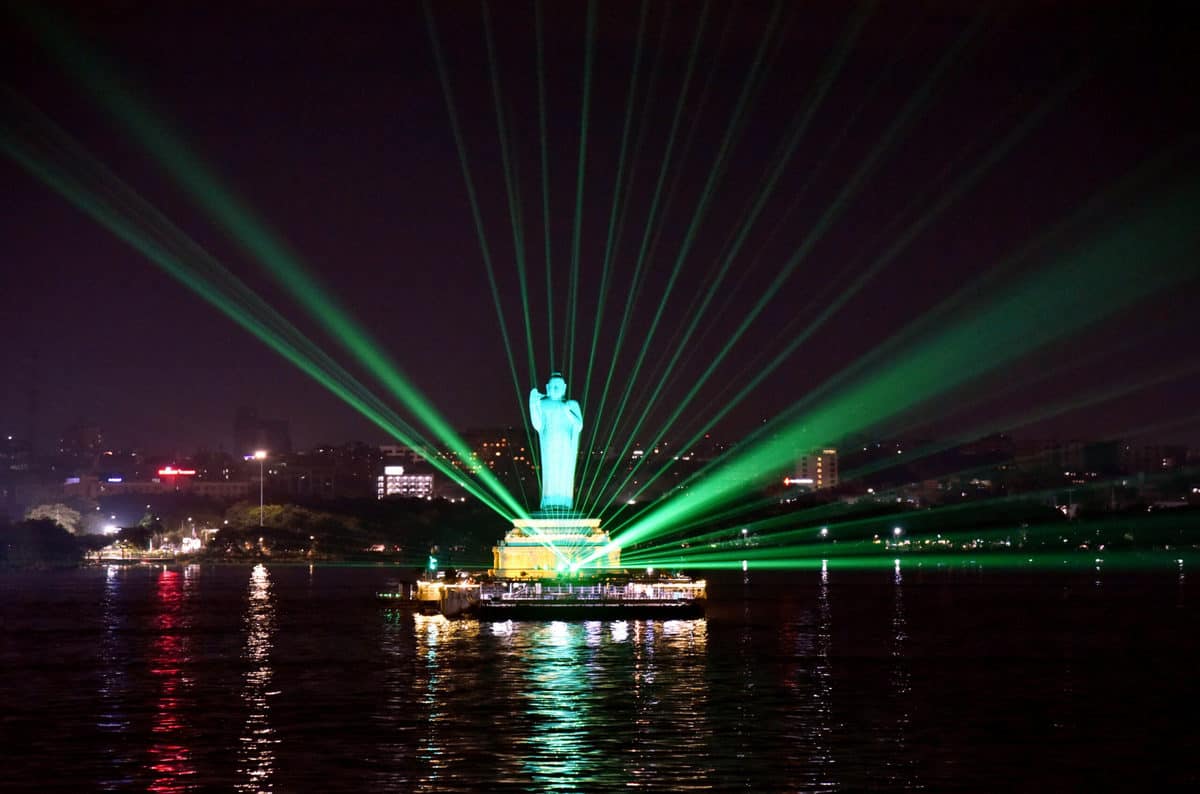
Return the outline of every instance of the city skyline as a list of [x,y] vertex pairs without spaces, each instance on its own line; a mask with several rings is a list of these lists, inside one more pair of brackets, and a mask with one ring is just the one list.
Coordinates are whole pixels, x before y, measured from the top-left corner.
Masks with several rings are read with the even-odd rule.
[[[201,438],[195,446],[174,445],[167,443],[133,443],[113,438],[99,422],[74,422],[61,432],[49,435],[45,449],[30,445],[29,439],[18,433],[0,433],[8,441],[26,445],[38,461],[49,461],[70,451],[64,451],[64,439],[83,430],[99,433],[104,441],[95,449],[112,452],[135,453],[150,459],[185,458],[198,453],[223,453],[237,458],[245,455],[236,441],[237,429],[236,422],[232,422],[215,438]],[[1160,437],[1119,436],[1049,435],[1035,433],[1001,432],[964,438],[940,437],[935,435],[871,436],[856,434],[847,438],[828,439],[826,446],[853,447],[857,444],[882,444],[951,441],[956,445],[969,446],[998,438],[1009,438],[1019,442],[1068,443],[1115,443],[1139,446],[1175,446],[1193,450],[1194,454],[1200,454],[1200,449],[1183,437],[1165,434]],[[252,446],[279,456],[310,453],[324,449],[364,445],[375,448],[403,448],[417,452],[420,448],[399,444],[385,435],[364,438],[318,438],[294,443],[289,441],[286,446],[258,443]],[[520,436],[524,433],[517,421],[486,426],[461,427],[455,430],[465,439],[498,433]],[[715,444],[727,449],[743,439],[709,433],[700,446]],[[642,454],[646,439],[628,439],[634,448],[626,457],[635,458]],[[682,437],[665,437],[660,443],[680,453]],[[281,424],[287,437],[291,438],[291,423],[284,417],[270,417],[269,422]],[[601,454],[601,448],[595,447],[590,452],[580,449],[579,456]],[[622,439],[607,452],[612,455],[626,440]],[[434,446],[439,453],[451,452],[446,446]],[[301,438],[308,438],[301,427]]]

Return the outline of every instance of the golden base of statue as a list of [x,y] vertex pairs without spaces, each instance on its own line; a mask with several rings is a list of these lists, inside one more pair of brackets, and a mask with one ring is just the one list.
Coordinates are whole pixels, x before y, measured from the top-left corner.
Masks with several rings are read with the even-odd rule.
[[[493,550],[493,566],[489,571],[490,575],[512,579],[549,579],[567,576],[591,575],[620,569],[620,549],[612,546],[608,533],[600,529],[600,518],[566,517],[543,517],[550,511],[542,511],[534,517],[514,520],[513,527]],[[573,563],[578,560],[590,560],[582,570]]]

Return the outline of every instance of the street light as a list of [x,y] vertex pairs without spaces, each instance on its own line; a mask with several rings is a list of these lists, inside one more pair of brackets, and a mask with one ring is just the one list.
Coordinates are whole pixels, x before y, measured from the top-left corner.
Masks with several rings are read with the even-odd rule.
[[258,460],[260,467],[260,529],[264,524],[264,469],[263,471],[264,462],[267,457],[267,451],[263,450],[256,450],[253,454],[254,459]]

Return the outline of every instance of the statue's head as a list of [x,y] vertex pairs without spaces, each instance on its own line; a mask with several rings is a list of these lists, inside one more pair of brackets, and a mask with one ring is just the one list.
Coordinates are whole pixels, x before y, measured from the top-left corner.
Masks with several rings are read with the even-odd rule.
[[556,400],[564,400],[566,392],[566,383],[560,373],[554,372],[551,375],[546,385],[546,393],[549,398]]

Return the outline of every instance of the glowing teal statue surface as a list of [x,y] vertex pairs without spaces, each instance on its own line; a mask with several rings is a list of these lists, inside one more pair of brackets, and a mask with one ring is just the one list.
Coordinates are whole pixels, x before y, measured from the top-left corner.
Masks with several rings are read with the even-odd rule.
[[531,424],[539,436],[541,465],[541,496],[540,509],[545,510],[570,510],[573,506],[573,486],[580,434],[583,425],[581,410],[577,401],[565,399],[566,384],[560,373],[552,373],[547,383],[545,396],[536,388],[531,390],[529,404]]

